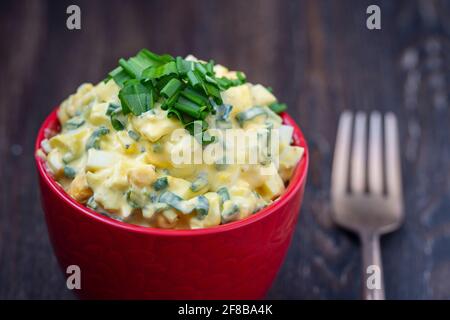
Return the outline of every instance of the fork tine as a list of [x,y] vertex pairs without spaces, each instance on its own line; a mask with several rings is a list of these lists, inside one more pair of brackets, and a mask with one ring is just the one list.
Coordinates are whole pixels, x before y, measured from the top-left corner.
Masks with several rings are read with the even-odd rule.
[[381,114],[377,111],[373,111],[370,117],[370,128],[368,162],[368,184],[370,192],[377,194],[381,194],[383,191],[383,172],[382,149],[382,141],[381,118]]
[[346,193],[347,185],[348,167],[350,150],[351,134],[351,130],[353,114],[349,111],[346,111],[341,114],[339,122],[337,136],[335,145],[332,175],[331,187],[332,195],[337,195]]
[[362,112],[357,112],[355,119],[355,124],[353,150],[352,156],[351,171],[351,186],[352,191],[356,193],[360,192],[364,192],[365,184],[365,167],[366,169],[365,160],[366,136],[366,114]]
[[386,177],[387,193],[389,197],[393,198],[397,198],[401,200],[402,195],[401,174],[400,160],[399,149],[398,132],[397,121],[396,117],[391,111],[385,115],[385,125],[386,165]]

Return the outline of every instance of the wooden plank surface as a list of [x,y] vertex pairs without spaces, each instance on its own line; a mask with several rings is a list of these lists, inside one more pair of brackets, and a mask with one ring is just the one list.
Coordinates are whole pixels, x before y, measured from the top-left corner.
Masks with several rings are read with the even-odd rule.
[[[0,206],[0,298],[66,299],[74,297],[66,288],[50,246],[39,200],[33,157],[33,143],[39,126],[49,111],[84,81],[97,82],[115,65],[119,57],[131,55],[144,46],[158,53],[167,52],[176,55],[195,54],[244,71],[250,79],[272,87],[279,98],[288,103],[290,112],[300,124],[309,142],[311,157],[309,179],[304,204],[290,251],[268,298],[360,298],[360,256],[358,243],[354,237],[337,229],[330,220],[330,172],[337,120],[341,110],[350,109],[393,111],[399,116],[405,189],[406,222],[403,229],[382,239],[387,298],[450,299],[450,113],[449,109],[450,67],[450,1],[365,1],[277,1],[273,0],[219,1],[15,1],[0,2],[0,56],[1,66],[0,99]],[[73,3],[79,4],[82,14],[82,30],[70,32],[66,27],[66,7]],[[374,31],[366,29],[366,7],[375,3],[381,7],[382,29]]]

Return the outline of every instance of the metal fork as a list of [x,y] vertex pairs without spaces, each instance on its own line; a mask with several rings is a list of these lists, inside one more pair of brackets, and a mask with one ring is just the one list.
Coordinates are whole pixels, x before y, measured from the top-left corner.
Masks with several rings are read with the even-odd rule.
[[[367,115],[361,111],[356,114],[353,122],[353,112],[347,111],[341,114],[335,147],[332,173],[331,192],[333,211],[332,218],[338,225],[358,234],[362,244],[363,270],[363,298],[370,300],[381,300],[385,298],[382,265],[379,241],[381,235],[395,230],[401,225],[404,216],[397,122],[395,115],[390,112],[384,115],[384,144],[383,140],[382,117],[379,111],[372,112],[369,119],[370,125],[367,131]],[[378,282],[374,281],[373,275],[378,278]],[[366,131],[370,132],[367,140]],[[352,130],[353,132],[353,147],[352,144]]]

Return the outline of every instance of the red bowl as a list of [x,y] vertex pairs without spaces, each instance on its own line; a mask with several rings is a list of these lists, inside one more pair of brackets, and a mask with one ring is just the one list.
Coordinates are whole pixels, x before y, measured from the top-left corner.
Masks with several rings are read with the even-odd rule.
[[[68,195],[46,170],[44,161],[39,157],[35,157],[40,184],[41,198],[51,242],[64,275],[69,265],[78,265],[81,271],[81,289],[75,289],[80,298],[95,299],[259,299],[264,297],[275,277],[284,258],[293,234],[303,197],[306,180],[309,156],[306,142],[301,131],[289,115],[282,114],[284,122],[294,127],[294,144],[305,148],[304,156],[295,171],[285,193],[273,204],[246,219],[210,228],[194,230],[168,230],[144,227],[123,223],[101,215],[78,203]],[[46,119],[39,131],[35,147],[37,151],[48,130],[59,131],[59,124],[55,109]]]

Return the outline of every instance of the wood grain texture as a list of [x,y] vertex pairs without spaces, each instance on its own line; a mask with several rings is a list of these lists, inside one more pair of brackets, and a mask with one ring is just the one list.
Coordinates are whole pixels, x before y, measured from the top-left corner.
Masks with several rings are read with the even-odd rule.
[[[2,62],[0,89],[0,181],[0,298],[69,299],[74,297],[67,289],[50,247],[39,199],[33,159],[33,142],[39,126],[50,110],[84,81],[97,82],[115,65],[119,57],[131,55],[144,46],[158,53],[168,52],[178,56],[192,53],[244,71],[250,80],[271,86],[279,98],[288,103],[290,112],[300,123],[309,142],[311,157],[309,179],[304,204],[290,251],[268,298],[360,298],[360,253],[356,239],[336,228],[330,220],[329,188],[331,163],[338,116],[345,109],[392,110],[399,116],[405,189],[406,222],[401,230],[382,239],[387,298],[450,299],[450,113],[449,109],[450,67],[450,1],[312,1],[239,0],[227,1],[16,1],[0,2],[0,57]],[[67,5],[77,3],[82,10],[82,31],[70,31],[65,27]],[[371,31],[366,28],[366,7],[374,2],[380,6],[382,14],[382,30]]]

